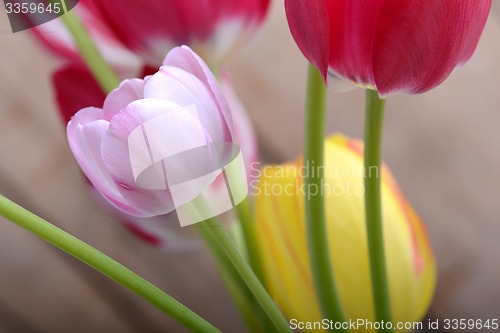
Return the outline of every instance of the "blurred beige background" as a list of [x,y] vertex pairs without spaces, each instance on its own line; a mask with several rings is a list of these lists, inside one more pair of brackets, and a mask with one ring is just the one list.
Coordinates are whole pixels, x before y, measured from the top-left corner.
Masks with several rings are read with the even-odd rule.
[[[384,143],[384,156],[399,182],[402,189],[426,223],[437,257],[439,269],[438,288],[430,316],[437,318],[500,318],[500,265],[497,258],[500,247],[500,3],[495,0],[493,11],[476,54],[466,66],[455,73],[439,88],[419,96],[394,96],[388,103]],[[242,332],[241,324],[209,255],[202,249],[183,254],[159,252],[135,239],[93,205],[87,194],[78,169],[69,151],[53,99],[49,76],[57,64],[26,33],[10,34],[7,18],[2,10],[0,21],[0,193],[10,197],[98,248],[150,280],[209,320],[225,332]],[[0,332],[184,332],[182,328],[148,304],[74,260],[8,222],[0,218]],[[276,0],[264,29],[230,62],[233,80],[255,124],[264,161],[279,162],[296,157],[302,149],[303,112],[306,63],[290,36],[282,8],[282,2]],[[363,91],[329,94],[328,132],[341,131],[351,136],[361,137],[363,128]]]

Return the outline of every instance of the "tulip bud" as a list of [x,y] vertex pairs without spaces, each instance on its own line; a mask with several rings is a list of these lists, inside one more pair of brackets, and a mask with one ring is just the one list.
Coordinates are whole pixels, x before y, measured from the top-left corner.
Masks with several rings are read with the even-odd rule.
[[186,225],[200,220],[187,223],[187,209],[179,212],[179,208],[200,197],[221,173],[226,174],[227,184],[225,201],[212,212],[201,212],[203,219],[219,214],[237,204],[246,196],[246,176],[237,172],[246,169],[238,147],[234,144],[231,113],[217,82],[204,62],[189,47],[177,47],[168,54],[159,72],[144,79],[125,80],[121,85],[107,96],[102,109],[91,107],[80,110],[68,124],[67,131],[70,147],[79,165],[97,190],[115,207],[130,215],[138,217],[149,217],[163,215],[176,210],[181,224]]
[[381,95],[386,96],[396,92],[413,93],[422,93],[435,87],[444,81],[457,66],[463,64],[472,56],[484,27],[491,5],[491,0],[448,0],[444,1],[392,0],[373,1],[329,0],[306,1],[300,0],[285,0],[286,11],[291,32],[299,47],[308,60],[318,68],[326,80],[328,75],[347,79],[359,85],[377,89]]
[[[336,135],[326,140],[325,151],[324,182],[322,188],[310,188],[305,192],[303,178],[306,172],[317,172],[318,167],[312,166],[306,169],[301,160],[284,165],[268,166],[263,169],[255,190],[256,217],[257,221],[255,226],[264,268],[265,283],[270,293],[287,316],[299,322],[320,322],[322,318],[315,292],[309,261],[304,214],[304,194],[322,190],[325,199],[327,229],[333,270],[342,307],[347,321],[363,319],[371,323],[375,322],[365,222],[364,199],[364,175],[378,170],[363,170],[362,143]],[[433,252],[424,227],[416,213],[400,192],[389,170],[384,165],[381,171],[383,207],[383,230],[393,322],[412,322],[421,320],[429,306],[434,292],[436,279],[436,266]],[[376,330],[360,326],[356,332],[375,332]],[[406,330],[395,330],[402,333]]]

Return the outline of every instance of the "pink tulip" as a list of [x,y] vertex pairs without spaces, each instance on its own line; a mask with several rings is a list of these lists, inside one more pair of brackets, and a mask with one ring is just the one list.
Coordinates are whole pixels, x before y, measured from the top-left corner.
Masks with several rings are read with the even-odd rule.
[[[89,192],[94,200],[101,208],[121,222],[131,233],[148,244],[165,249],[177,251],[191,249],[198,245],[199,240],[193,233],[175,228],[179,222],[175,215],[171,213],[164,215],[145,218],[127,215],[110,203],[89,183]],[[53,79],[60,111],[65,124],[74,116],[76,111],[90,105],[101,106],[106,97],[102,92],[88,70],[77,63],[68,65],[56,72]],[[258,152],[256,139],[252,125],[244,107],[233,89],[232,84],[227,73],[223,72],[221,76],[221,88],[232,114],[234,135],[234,140],[240,147],[246,167],[258,162]],[[225,182],[222,173],[209,187],[212,196],[220,196],[224,194]],[[256,176],[255,172],[248,172],[248,181],[250,183]],[[257,170],[247,167],[248,171]],[[144,74],[154,74],[152,71]]]
[[[109,203],[90,183],[88,189],[94,201],[106,212],[117,219],[132,233],[138,238],[150,245],[171,251],[183,251],[195,248],[199,245],[199,239],[196,234],[190,231],[177,228],[178,220],[174,213],[146,218],[137,217],[126,214]],[[93,87],[98,88],[96,84],[91,82],[90,73],[81,72],[79,66],[69,66],[56,74],[56,91],[63,91],[58,97],[63,118],[68,122],[75,113],[71,111],[77,105],[84,105],[85,101],[97,100],[95,104],[99,104],[98,99],[101,93],[99,89],[90,89]],[[237,96],[227,73],[223,72],[221,79],[221,87],[232,114],[234,134],[234,139],[240,148],[246,166],[250,166],[259,160],[256,138],[252,125],[244,107]],[[210,195],[215,196],[224,196],[225,180],[221,173],[209,187]],[[256,168],[247,167],[248,184],[257,177]],[[74,79],[75,75],[80,78],[76,82]],[[81,91],[87,92],[82,98]]]
[[222,90],[232,114],[234,133],[234,139],[235,141],[241,149],[244,161],[247,168],[248,183],[250,184],[252,180],[256,178],[258,168],[252,167],[251,166],[259,162],[259,154],[256,135],[254,128],[246,110],[235,91],[228,73],[223,72],[220,81]]
[[145,217],[137,217],[129,215],[118,209],[103,198],[101,194],[89,183],[88,190],[91,197],[98,206],[105,212],[120,222],[123,227],[124,227],[138,239],[154,247],[169,251],[178,252],[188,251],[198,248],[201,243],[198,234],[191,229],[179,228],[179,221],[174,211],[164,215],[143,218]]
[[[65,124],[81,109],[89,106],[102,107],[105,97],[94,78],[82,62],[78,51],[64,25],[57,19],[34,29],[36,35],[50,51],[70,62],[54,73],[53,78],[58,105]],[[212,22],[217,28],[212,36],[206,39],[198,38],[196,33],[192,32],[190,26],[181,27],[195,39],[188,41],[213,60],[218,61],[236,41],[242,39],[246,32],[251,32],[263,18],[268,6],[269,0],[242,1],[239,0],[225,3],[219,2],[211,9],[224,15],[210,15],[216,22]],[[89,0],[81,0],[79,5],[74,10],[86,26],[104,57],[112,66],[121,78],[132,77],[142,77],[153,74],[157,71],[161,58],[155,59],[154,64],[148,65],[137,54],[125,47],[112,30],[108,22]],[[174,214],[143,218],[125,214],[114,205],[109,205],[100,194],[92,196],[98,203],[119,220],[132,232],[140,238],[153,245],[171,249],[185,248],[186,244],[191,244],[191,236],[171,227],[177,225]],[[222,87],[234,119],[234,138],[241,148],[246,166],[258,160],[257,147],[254,133],[245,111],[231,87],[228,79],[223,75]],[[218,196],[224,189],[224,179],[220,175],[209,188]],[[162,53],[166,53],[174,44],[173,40]],[[179,8],[193,5],[193,0],[189,5],[181,4]],[[90,193],[97,192],[90,185]],[[248,174],[250,182],[252,175]]]
[[371,1],[349,0],[284,0],[290,29],[299,47],[309,61],[318,68],[326,80],[328,73],[348,79],[359,85],[377,89],[383,97],[396,92],[415,93],[422,93],[435,87],[444,81],[456,67],[466,62],[472,56],[484,27],[491,5],[491,0],[434,0],[430,1],[412,0],[377,0]]
[[67,131],[70,147],[79,165],[97,190],[113,205],[127,214],[139,217],[151,217],[165,214],[194,199],[218,177],[223,167],[229,161],[233,143],[232,123],[230,110],[215,79],[206,65],[192,50],[185,46],[173,49],[167,56],[160,70],[155,74],[144,79],[134,79],[126,80],[106,98],[103,108],[90,107],[80,110],[68,124]]

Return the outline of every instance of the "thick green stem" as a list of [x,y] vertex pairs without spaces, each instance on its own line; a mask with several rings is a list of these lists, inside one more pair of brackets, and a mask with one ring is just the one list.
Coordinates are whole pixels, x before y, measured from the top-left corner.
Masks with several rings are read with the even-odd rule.
[[99,51],[92,40],[84,26],[73,12],[74,11],[70,11],[60,17],[71,34],[80,51],[80,52],[88,67],[104,92],[108,93],[119,85],[120,81],[113,70],[102,57]]
[[[365,200],[366,222],[372,286],[376,316],[378,322],[391,322],[391,311],[384,252],[383,228],[381,202],[381,189],[380,180],[381,172],[383,121],[384,115],[385,101],[379,98],[378,92],[371,90],[367,90],[366,94],[365,143],[364,157],[365,175]],[[390,329],[380,330],[380,332],[393,332]]]
[[229,259],[257,300],[262,308],[274,324],[278,332],[282,333],[285,332],[292,332],[287,321],[283,316],[259,280],[249,266],[237,248],[233,241],[219,221],[215,219],[210,219],[203,223],[199,228],[206,228],[205,232],[213,233],[213,235],[218,241],[220,245]]
[[170,296],[152,284],[117,262],[99,251],[41,218],[28,211],[4,197],[0,194],[0,215],[78,259],[131,290],[190,329],[194,332],[220,332],[220,331]]
[[[336,287],[332,270],[328,243],[324,201],[322,190],[323,190],[324,139],[326,110],[326,88],[322,76],[314,66],[310,65],[309,73],[306,112],[304,161],[307,172],[304,180],[306,189],[305,204],[307,235],[311,265],[316,292],[324,318],[343,323],[344,318]],[[348,332],[343,328],[340,332]]]

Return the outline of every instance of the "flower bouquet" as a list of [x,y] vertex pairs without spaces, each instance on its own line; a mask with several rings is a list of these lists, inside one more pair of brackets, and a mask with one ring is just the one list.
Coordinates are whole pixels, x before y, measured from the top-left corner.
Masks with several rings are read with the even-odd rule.
[[[306,87],[301,155],[278,163],[260,163],[271,153],[251,121],[255,116],[244,104],[260,105],[262,87],[256,87],[252,103],[238,98],[238,82],[246,79],[232,74],[231,58],[242,49],[265,22],[270,0],[220,0],[200,1],[154,0],[6,1],[5,8],[13,30],[27,30],[60,64],[52,75],[52,86],[61,120],[70,151],[82,172],[79,176],[94,204],[157,252],[178,255],[204,247],[210,251],[215,266],[242,319],[237,332],[405,332],[444,329],[497,330],[499,321],[494,318],[461,321],[435,322],[425,318],[435,293],[437,274],[436,260],[424,223],[404,195],[388,167],[382,161],[382,142],[385,106],[395,94],[417,95],[438,87],[458,67],[466,63],[474,53],[490,12],[491,0],[408,1],[286,0],[275,8],[286,17],[291,37],[309,64]],[[0,194],[0,215],[39,237],[134,292],[192,332],[221,332],[217,325],[164,290],[106,254]],[[364,139],[357,139],[326,131],[327,97],[334,101],[340,90],[365,90]],[[287,131],[287,118],[269,127]]]

